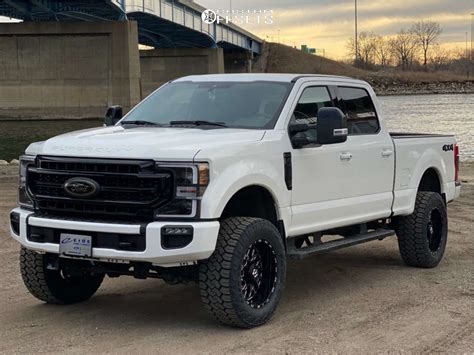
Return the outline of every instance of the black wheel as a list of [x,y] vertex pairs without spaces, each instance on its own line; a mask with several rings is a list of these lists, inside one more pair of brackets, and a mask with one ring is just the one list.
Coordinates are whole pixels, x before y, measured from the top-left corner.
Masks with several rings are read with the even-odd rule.
[[418,192],[416,200],[414,214],[399,219],[397,227],[398,244],[402,258],[407,265],[416,267],[431,268],[437,266],[443,257],[447,241],[448,224],[446,206],[441,195],[433,192]]
[[31,250],[21,248],[20,257],[20,266],[22,278],[25,285],[29,292],[38,299],[47,303],[60,304],[71,304],[81,302],[90,298],[97,290],[100,286],[104,278],[104,274],[95,274],[77,273],[73,275],[63,270],[47,270],[46,255],[37,253]]
[[256,218],[240,217],[235,217],[222,221],[215,252],[210,258],[200,264],[200,275],[199,279],[201,298],[206,310],[218,321],[224,324],[244,328],[251,328],[265,323],[271,318],[280,300],[285,281],[286,269],[286,256],[282,239],[277,229],[268,221]]

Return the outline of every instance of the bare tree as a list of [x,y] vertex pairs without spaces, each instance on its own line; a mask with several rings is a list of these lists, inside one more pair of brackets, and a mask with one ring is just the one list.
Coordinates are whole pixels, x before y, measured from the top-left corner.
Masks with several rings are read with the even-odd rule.
[[364,66],[369,66],[374,64],[375,56],[376,38],[378,37],[372,32],[361,32],[358,37],[358,51],[357,56],[355,52],[356,48],[354,38],[349,39],[347,46],[351,55],[358,58],[359,63],[355,63]]
[[412,31],[400,30],[394,37],[390,39],[389,43],[390,43],[391,52],[395,58],[397,58],[399,64],[402,68],[402,70],[406,70],[412,64],[414,56],[416,52],[417,46],[417,41],[416,37]]
[[391,54],[391,50],[389,42],[385,37],[381,36],[377,36],[374,41],[375,47],[375,54],[378,62],[382,67],[386,67],[390,64]]
[[356,55],[356,50],[355,41],[353,37],[349,38],[346,45],[348,52],[348,58],[351,62],[353,64],[357,64],[354,58],[359,58],[360,51],[359,49],[357,54]]
[[411,31],[416,35],[417,42],[420,47],[422,51],[423,57],[423,64],[426,69],[428,61],[428,53],[431,47],[435,45],[438,39],[442,32],[440,24],[436,22],[430,21],[419,21],[413,25]]
[[430,63],[434,70],[439,71],[437,70],[448,69],[449,65],[451,61],[454,57],[455,56],[453,52],[448,51],[439,45],[435,45],[432,49],[432,54],[429,58]]
[[466,74],[468,80],[471,79],[474,72],[474,62],[470,60],[470,53],[464,49],[460,48],[456,48],[458,49],[453,50],[452,57],[450,61],[450,70],[462,74]]

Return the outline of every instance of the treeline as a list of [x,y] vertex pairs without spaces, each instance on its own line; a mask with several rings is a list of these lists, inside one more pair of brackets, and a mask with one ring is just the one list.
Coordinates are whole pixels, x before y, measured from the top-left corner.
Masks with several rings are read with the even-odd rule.
[[359,67],[373,70],[379,68],[395,67],[404,70],[416,70],[433,71],[448,70],[463,73],[472,69],[472,60],[470,60],[470,53],[466,50],[457,49],[455,50],[448,50],[439,44],[439,38],[443,31],[439,23],[431,21],[420,21],[415,23],[408,29],[402,29],[394,35],[390,36],[382,36],[372,32],[361,32],[358,37],[357,56],[354,38],[350,39],[347,44],[352,63]]

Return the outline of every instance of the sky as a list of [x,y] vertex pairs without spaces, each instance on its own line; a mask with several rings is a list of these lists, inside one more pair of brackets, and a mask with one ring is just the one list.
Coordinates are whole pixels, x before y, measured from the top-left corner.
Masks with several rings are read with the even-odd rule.
[[[273,24],[257,24],[257,16],[251,16],[249,23],[241,26],[266,40],[299,47],[304,43],[309,47],[318,49],[318,54],[325,50],[326,56],[336,59],[347,59],[347,42],[349,38],[354,36],[354,0],[195,0],[206,8],[228,10],[231,5],[233,10],[273,10]],[[439,40],[446,49],[465,49],[467,31],[469,43],[471,35],[471,13],[474,13],[474,0],[358,0],[359,31],[374,32],[381,35],[392,35],[403,28],[409,28],[414,22],[422,20],[432,20],[440,23],[443,29],[443,33]]]
[[[271,40],[293,46],[299,46],[304,43],[313,48],[325,49],[327,56],[341,60],[347,56],[347,42],[349,37],[354,36],[354,0],[201,0],[197,0],[201,5],[213,9],[228,9],[231,2],[233,10],[273,10],[273,25],[256,24],[256,18],[250,24],[241,26],[264,39]],[[358,0],[359,31],[373,32],[383,35],[391,35],[403,28],[409,28],[414,22],[422,20],[432,20],[440,23],[443,29],[440,41],[446,48],[465,48],[466,32],[470,43],[471,21],[470,14],[474,12],[474,0]]]

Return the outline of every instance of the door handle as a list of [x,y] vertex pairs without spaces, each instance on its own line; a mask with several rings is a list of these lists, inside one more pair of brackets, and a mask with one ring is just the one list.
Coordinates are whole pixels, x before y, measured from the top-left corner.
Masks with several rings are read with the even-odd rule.
[[393,151],[389,149],[383,149],[381,153],[382,157],[391,157],[393,155]]
[[351,160],[353,156],[352,153],[346,152],[342,153],[341,152],[340,157],[341,161],[347,161]]

